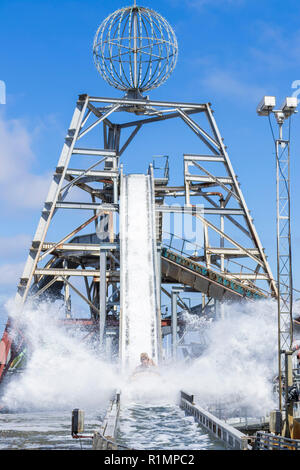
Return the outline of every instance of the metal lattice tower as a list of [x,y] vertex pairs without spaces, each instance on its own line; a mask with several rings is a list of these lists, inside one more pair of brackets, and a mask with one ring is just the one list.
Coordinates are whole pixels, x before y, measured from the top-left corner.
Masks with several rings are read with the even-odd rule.
[[[29,299],[34,301],[63,299],[66,305],[64,324],[81,325],[89,330],[108,354],[118,342],[120,310],[120,234],[116,230],[114,215],[120,212],[120,183],[123,175],[122,160],[131,151],[136,136],[151,125],[154,144],[160,145],[155,136],[155,128],[167,122],[174,124],[176,133],[184,132],[188,135],[182,161],[184,171],[182,185],[169,186],[169,165],[161,177],[155,177],[152,164],[148,171],[152,175],[156,225],[156,241],[158,261],[157,283],[163,293],[172,298],[169,286],[183,287],[202,296],[201,313],[213,302],[217,305],[224,301],[241,300],[254,300],[277,295],[277,288],[269,264],[216,121],[210,103],[186,103],[178,101],[157,101],[142,97],[140,93],[163,83],[176,65],[177,41],[168,23],[152,10],[135,6],[114,12],[99,28],[95,41],[96,65],[107,81],[127,94],[121,98],[107,98],[84,95],[79,96],[32,243],[16,296],[21,308]],[[192,256],[183,250],[187,240],[182,239],[176,244],[172,235],[167,243],[164,238],[163,215],[183,211],[202,222],[205,244],[197,246]],[[23,338],[11,337],[9,322],[3,340],[13,352],[0,368],[0,378],[3,371],[8,369],[16,351],[21,351]],[[90,318],[75,319],[72,314],[70,292],[84,300]],[[121,55],[124,40],[130,26],[130,54]],[[142,30],[148,25],[146,46],[150,48],[150,57],[141,46]],[[177,209],[165,202],[171,197],[183,202]],[[161,324],[162,334],[170,334],[170,319]],[[184,301],[173,299],[173,318],[176,314],[175,303],[184,308]],[[72,221],[63,215],[68,212],[75,214]],[[154,52],[154,45],[158,47],[158,58]],[[154,29],[159,24],[160,36]],[[171,143],[175,139],[172,128]],[[60,229],[60,237],[53,229]],[[132,30],[135,21],[137,28]],[[166,33],[168,40],[162,38]],[[161,153],[158,147],[156,155]]]
[[[274,109],[276,102],[275,97],[269,96],[265,96],[259,105],[257,109],[259,115],[268,117],[275,145],[276,167],[276,214],[277,254],[277,287],[278,291],[277,302],[278,334],[278,366],[279,388],[279,407],[282,411],[282,397],[285,396],[285,407],[287,407],[287,388],[291,379],[287,370],[287,356],[292,352],[293,336],[293,291],[292,268],[291,235],[291,215],[290,176],[290,127],[291,115],[295,112],[297,105],[297,98],[293,97],[287,97],[280,109]],[[270,118],[271,113],[275,115],[279,130],[279,135],[277,139],[275,138]],[[286,119],[289,119],[289,132],[288,139],[283,139],[283,126]]]
[[283,389],[282,376],[286,383],[285,357],[285,353],[292,350],[293,336],[293,320],[292,316],[293,302],[292,263],[291,244],[290,200],[290,140],[283,140],[282,130],[284,119],[284,114],[277,113],[277,120],[279,127],[279,138],[275,141],[276,151],[276,183],[277,235],[277,268],[278,290],[278,339],[280,390],[279,402],[280,410],[282,407],[281,400]]
[[291,234],[290,211],[290,141],[282,139],[282,123],[280,123],[280,137],[276,141],[276,158],[277,202],[277,235],[278,257],[278,283],[280,302],[280,315],[281,319],[280,326],[280,349],[285,350],[290,350],[292,345],[293,338],[292,319],[291,315],[292,307],[292,286]]

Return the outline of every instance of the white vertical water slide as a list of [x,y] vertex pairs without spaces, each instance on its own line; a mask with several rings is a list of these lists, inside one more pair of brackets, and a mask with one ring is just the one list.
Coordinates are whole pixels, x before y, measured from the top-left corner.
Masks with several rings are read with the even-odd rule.
[[155,209],[153,180],[151,175],[137,174],[131,174],[121,176],[120,215],[120,267],[121,271],[120,284],[121,309],[120,322],[120,356],[123,369],[131,370],[139,364],[140,352],[147,352],[155,362],[158,360],[160,344],[160,322],[158,296],[157,281],[158,268],[155,223]]

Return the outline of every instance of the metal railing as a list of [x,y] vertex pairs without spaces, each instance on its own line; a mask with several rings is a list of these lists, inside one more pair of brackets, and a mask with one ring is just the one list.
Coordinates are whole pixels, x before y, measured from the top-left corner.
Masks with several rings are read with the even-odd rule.
[[[261,281],[260,277],[260,273],[247,266],[227,258],[225,260],[224,272],[216,263],[211,263],[210,268],[221,274],[226,275],[236,281],[241,282],[241,278],[248,274],[254,278],[251,281],[247,280],[247,286],[259,290],[267,296],[270,296],[270,292],[267,290],[257,286],[255,282]],[[162,246],[177,252],[183,256],[190,258],[197,258],[199,253],[203,250],[203,246],[166,231],[162,231]]]
[[256,435],[256,438],[254,442],[253,450],[300,450],[300,440],[291,439],[276,435],[262,432],[258,431]]
[[104,419],[100,430],[94,432],[93,439],[93,450],[100,450],[111,449],[115,450],[118,449],[118,445],[116,441],[116,436],[118,424],[119,415],[120,407],[120,393],[121,392],[117,391],[111,401]]
[[[158,179],[169,180],[169,156],[165,155],[158,155],[153,157],[153,161],[152,166],[153,164],[153,170],[162,170],[163,175],[159,177],[156,174],[155,179]],[[155,165],[158,159],[165,159],[165,163],[163,167]]]
[[92,450],[107,450],[130,449],[122,444],[118,444],[116,439],[120,408],[120,391],[115,391],[110,401],[105,417],[99,430],[94,431],[94,433],[89,435],[83,434],[84,430],[84,411],[76,409],[72,411],[72,439],[79,439],[80,445],[82,439],[92,439]]
[[183,391],[181,391],[180,398],[180,407],[190,415],[194,417],[195,421],[197,422],[206,429],[218,439],[224,443],[226,447],[236,450],[250,450],[252,449],[250,444],[251,438],[216,417],[204,409],[194,403],[194,395],[190,395]]
[[239,280],[234,278],[229,278],[227,274],[222,272],[219,273],[207,267],[203,263],[200,264],[189,257],[178,254],[168,248],[162,247],[161,252],[161,257],[181,267],[181,269],[187,269],[196,276],[200,275],[208,281],[206,282],[212,282],[221,287],[236,293],[241,296],[253,299],[267,297],[267,294],[263,293],[258,287],[253,287],[243,283]]

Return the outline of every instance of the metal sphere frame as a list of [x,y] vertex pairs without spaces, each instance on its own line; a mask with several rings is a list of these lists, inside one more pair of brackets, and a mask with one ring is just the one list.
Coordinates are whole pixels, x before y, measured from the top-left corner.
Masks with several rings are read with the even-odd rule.
[[163,84],[170,76],[176,65],[178,53],[178,46],[175,34],[169,23],[159,14],[151,9],[134,5],[129,7],[121,8],[110,15],[102,22],[97,31],[94,39],[93,48],[94,61],[97,69],[105,81],[110,85],[123,91],[136,90],[143,92],[151,90]]

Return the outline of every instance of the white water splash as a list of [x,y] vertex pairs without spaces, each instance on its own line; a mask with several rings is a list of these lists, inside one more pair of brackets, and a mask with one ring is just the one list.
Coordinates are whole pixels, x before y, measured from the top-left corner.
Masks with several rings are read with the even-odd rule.
[[160,376],[143,374],[124,385],[123,398],[127,402],[175,405],[178,401],[179,391],[182,390],[195,395],[196,402],[203,407],[212,409],[216,406],[220,406],[227,416],[241,410],[249,416],[257,417],[264,416],[277,406],[277,397],[274,393],[273,379],[277,372],[277,305],[273,300],[231,304],[225,306],[225,319],[213,322],[185,314],[185,319],[188,323],[187,329],[193,331],[193,339],[197,334],[201,342],[205,339],[206,348],[200,357],[189,363],[183,361],[167,366],[163,365],[158,369]]
[[16,374],[5,390],[5,394],[1,399],[1,404],[11,409],[17,408],[34,409],[70,409],[78,407],[92,408],[96,409],[107,403],[111,393],[118,383],[117,372],[113,366],[104,362],[92,347],[88,347],[86,343],[81,341],[83,334],[79,332],[71,336],[57,321],[61,315],[56,304],[41,303],[38,309],[27,304],[25,310],[20,314],[11,300],[7,305],[10,316],[14,319],[18,328],[24,335],[31,351],[25,371],[21,374]]
[[225,319],[210,323],[205,329],[205,339],[208,346],[202,355],[189,365],[178,365],[166,373],[180,389],[195,395],[197,401],[201,406],[206,407],[218,403],[229,410],[245,407],[249,415],[260,416],[264,415],[276,406],[276,398],[273,393],[273,379],[277,372],[277,304],[270,300],[262,301],[232,304],[225,306]]
[[207,346],[203,354],[191,363],[180,362],[172,366],[161,365],[157,370],[160,374],[135,378],[122,376],[117,369],[117,365],[105,363],[92,348],[80,341],[80,335],[70,336],[56,321],[59,314],[54,304],[41,304],[37,310],[26,307],[21,319],[10,302],[8,306],[10,315],[18,320],[18,324],[29,340],[32,352],[26,370],[8,385],[1,403],[11,408],[66,409],[78,408],[95,409],[107,404],[111,393],[116,387],[122,390],[122,403],[165,404],[173,405],[177,403],[180,390],[195,394],[196,400],[201,406],[206,407],[218,402],[231,409],[235,407],[247,407],[249,416],[262,416],[276,406],[276,397],[274,397],[272,379],[277,372],[277,340],[276,303],[272,301],[259,301],[242,304],[233,304],[225,306],[225,319],[203,325]]

